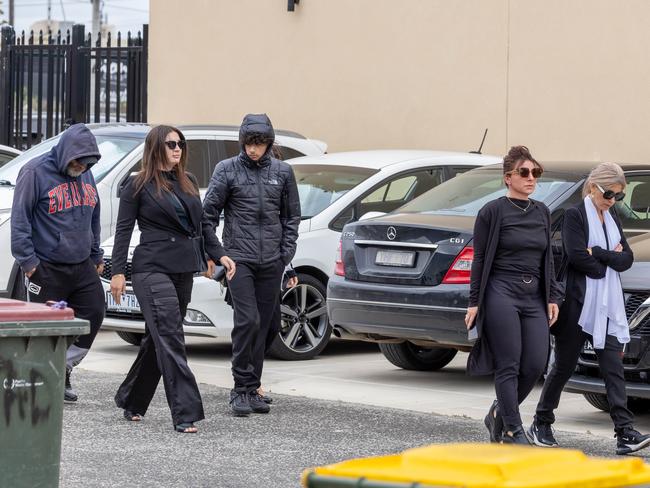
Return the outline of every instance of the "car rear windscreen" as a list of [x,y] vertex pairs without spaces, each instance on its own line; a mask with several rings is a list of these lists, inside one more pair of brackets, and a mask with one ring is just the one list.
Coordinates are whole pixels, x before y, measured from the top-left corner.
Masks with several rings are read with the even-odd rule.
[[[118,163],[129,153],[136,147],[144,141],[142,139],[130,138],[113,137],[105,135],[95,135],[99,151],[102,156],[98,162],[90,168],[97,183]],[[49,151],[58,143],[60,136],[56,136],[33,147],[0,168],[0,180],[5,180],[15,185],[18,174],[21,168],[28,162],[36,157]]]
[[[476,216],[481,208],[488,202],[505,195],[507,190],[503,181],[503,176],[501,165],[497,167],[476,169],[457,176],[445,182],[408,203],[397,210],[401,212],[421,212],[452,215]],[[535,192],[530,196],[534,199],[549,204],[574,185],[579,178],[570,174],[545,172],[538,181]]]
[[292,164],[298,188],[301,207],[302,218],[307,219],[316,215],[325,209],[347,192],[377,172],[375,169],[363,168],[348,166],[299,164]]

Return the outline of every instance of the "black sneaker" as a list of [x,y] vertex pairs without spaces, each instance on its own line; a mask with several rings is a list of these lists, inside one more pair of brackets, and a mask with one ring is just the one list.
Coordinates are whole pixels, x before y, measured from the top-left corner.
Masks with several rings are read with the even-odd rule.
[[617,429],[615,437],[617,438],[617,443],[616,454],[623,455],[638,451],[650,445],[650,435],[644,435],[630,427],[621,429]]
[[485,425],[488,429],[490,438],[490,442],[495,443],[499,443],[502,441],[503,423],[502,417],[498,413],[497,409],[498,405],[497,400],[494,401],[488,412],[484,420]]
[[558,444],[553,434],[553,430],[551,424],[535,421],[534,420],[527,432],[529,438],[534,445],[541,447],[546,447],[551,448],[558,447]]
[[64,397],[64,401],[72,402],[76,402],[78,400],[78,396],[74,390],[73,390],[71,385],[70,378],[72,370],[67,368],[66,369],[65,382]]
[[530,442],[522,426],[520,425],[514,428],[503,433],[502,442],[505,444],[513,444],[526,445],[530,446]]
[[232,390],[230,396],[230,405],[234,415],[237,416],[247,416],[253,412],[253,411],[249,402],[249,397],[247,393],[239,393]]
[[262,398],[256,391],[248,393],[248,399],[250,407],[253,413],[270,413],[270,407]]

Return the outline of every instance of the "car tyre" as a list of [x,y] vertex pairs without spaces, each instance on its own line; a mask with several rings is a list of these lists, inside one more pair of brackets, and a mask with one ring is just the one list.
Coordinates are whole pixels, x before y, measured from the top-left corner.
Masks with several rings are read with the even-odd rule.
[[140,346],[141,342],[143,338],[144,334],[130,332],[122,331],[116,331],[117,335],[123,340],[131,345]]
[[275,358],[285,360],[305,360],[314,358],[326,347],[331,335],[332,327],[327,316],[326,303],[326,286],[318,279],[310,275],[298,273],[298,284],[295,288],[284,291],[281,298],[281,330],[269,349],[269,355]]
[[421,347],[409,342],[401,343],[379,343],[379,348],[386,358],[394,365],[406,370],[429,371],[435,371],[441,369],[452,361],[457,353],[457,349],[439,348],[427,348]]
[[610,408],[607,398],[605,394],[595,393],[583,393],[584,398],[586,399],[589,404],[596,408],[605,412],[609,412]]

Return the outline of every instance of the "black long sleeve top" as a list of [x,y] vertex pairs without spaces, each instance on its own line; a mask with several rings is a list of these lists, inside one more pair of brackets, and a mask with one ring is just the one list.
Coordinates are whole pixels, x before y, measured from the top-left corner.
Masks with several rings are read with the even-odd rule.
[[504,206],[499,233],[499,239],[492,267],[492,273],[519,273],[523,275],[530,275],[540,278],[542,273],[544,254],[547,248],[547,242],[540,233],[540,227],[544,227],[544,209],[536,202],[525,200],[510,199],[506,197],[506,201],[511,204]]

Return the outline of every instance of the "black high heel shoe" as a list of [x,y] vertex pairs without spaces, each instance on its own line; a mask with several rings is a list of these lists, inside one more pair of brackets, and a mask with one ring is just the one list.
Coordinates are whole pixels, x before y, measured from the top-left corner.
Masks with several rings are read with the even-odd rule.
[[133,412],[125,409],[123,413],[124,418],[128,421],[130,421],[137,422],[142,421],[144,416],[138,413]]
[[[189,433],[193,434],[198,432],[198,431],[192,422],[183,422],[185,423],[176,424],[174,427],[175,431],[181,433]],[[195,429],[193,430],[188,430],[190,429]]]

